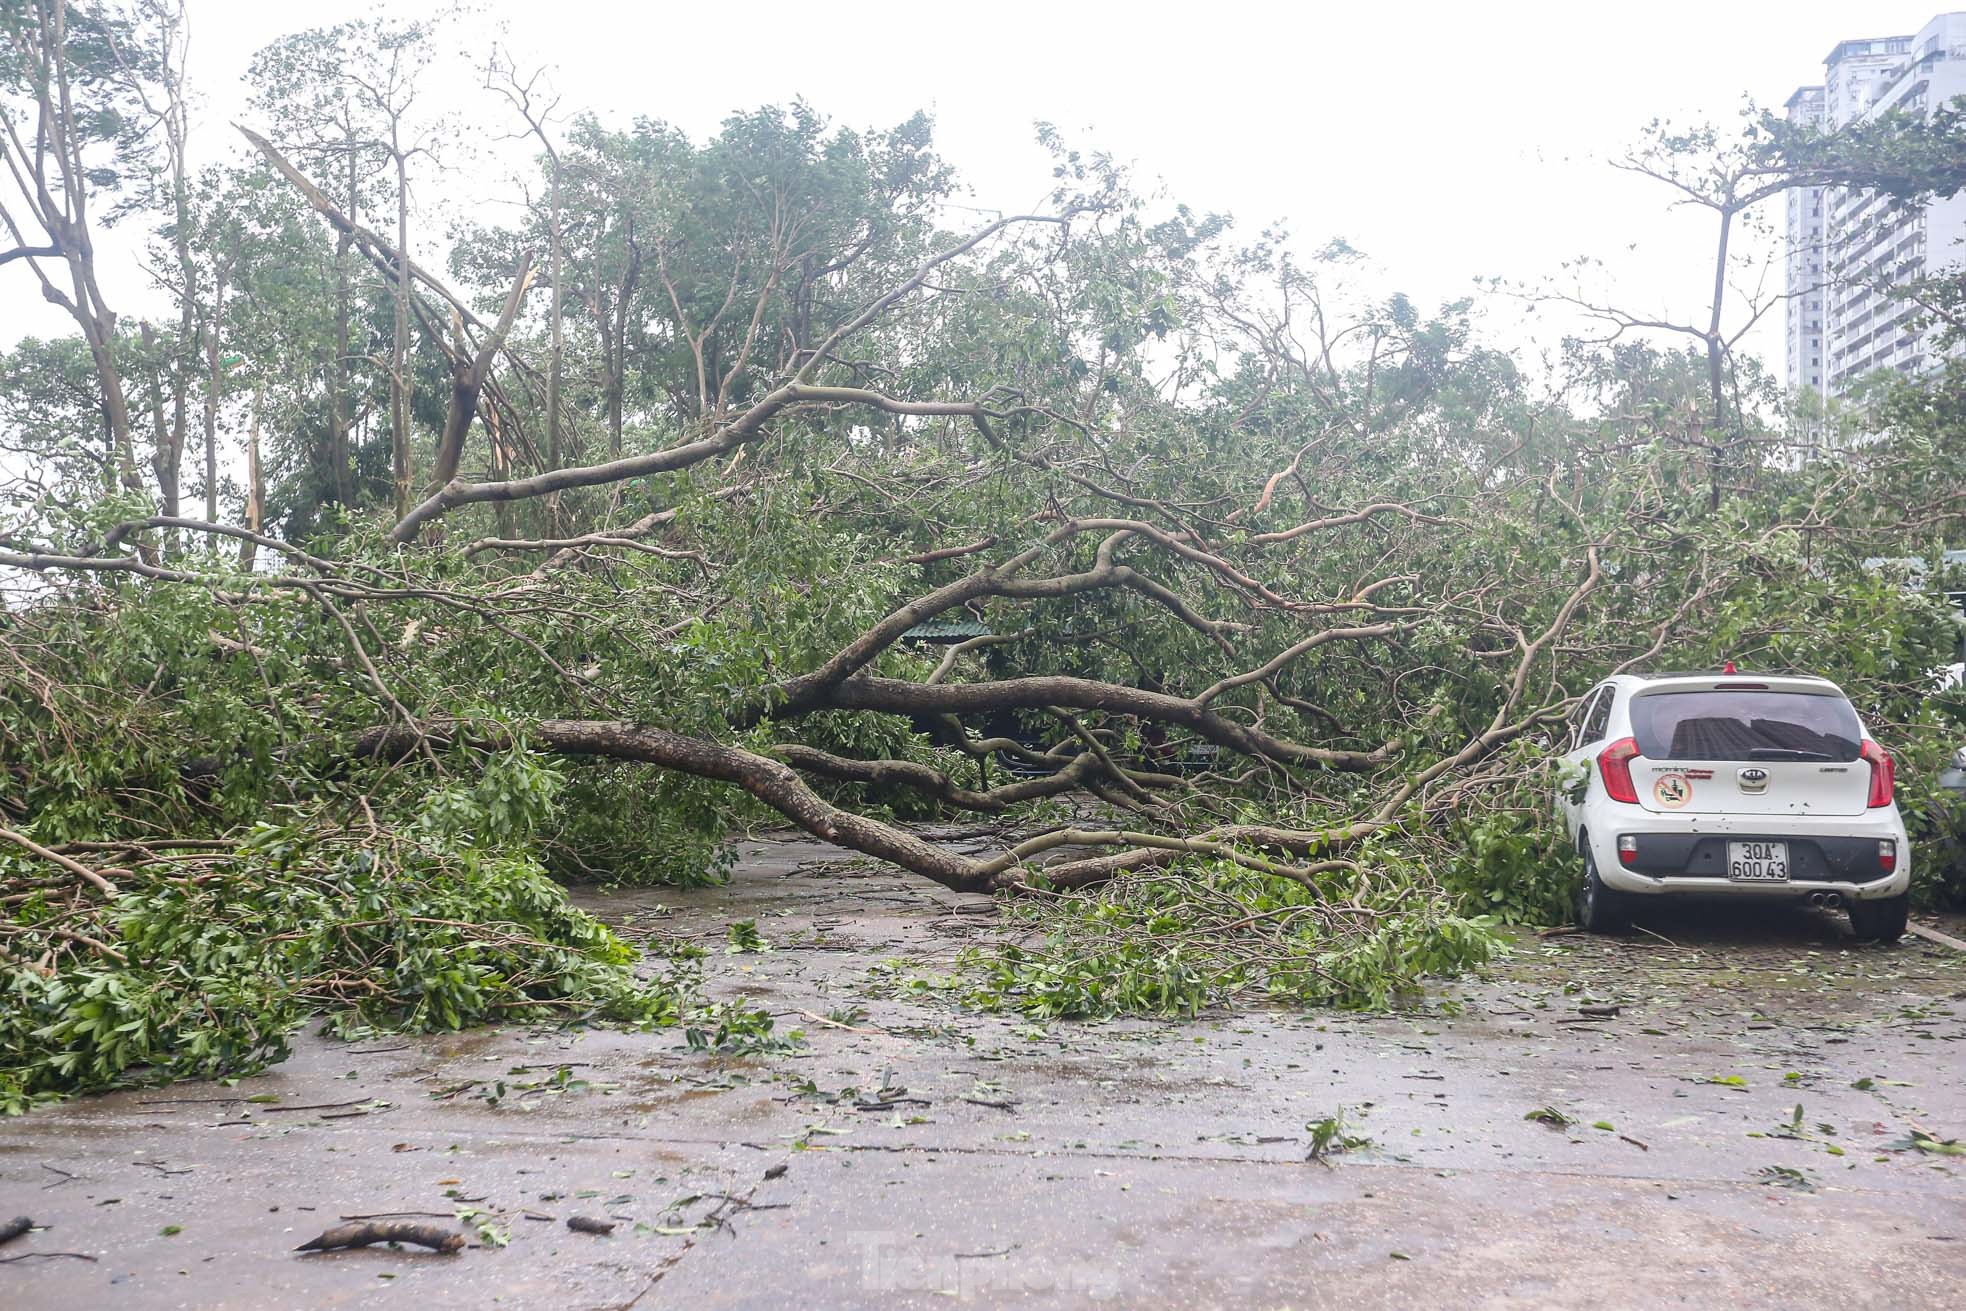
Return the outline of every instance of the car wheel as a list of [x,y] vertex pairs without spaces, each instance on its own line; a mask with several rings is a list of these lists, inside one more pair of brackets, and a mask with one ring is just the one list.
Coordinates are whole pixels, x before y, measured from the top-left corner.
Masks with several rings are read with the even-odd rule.
[[1605,886],[1600,877],[1587,841],[1583,851],[1584,869],[1575,907],[1579,926],[1592,933],[1611,933],[1627,927],[1628,917],[1623,898],[1615,891]]
[[1885,943],[1894,943],[1905,934],[1908,920],[1908,893],[1893,897],[1868,901],[1853,901],[1849,907],[1852,928],[1858,938],[1874,938]]

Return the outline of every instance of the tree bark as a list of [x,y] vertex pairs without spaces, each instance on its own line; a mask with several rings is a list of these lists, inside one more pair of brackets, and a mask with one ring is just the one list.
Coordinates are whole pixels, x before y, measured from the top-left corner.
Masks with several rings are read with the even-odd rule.
[[[337,502],[351,508],[356,503],[350,434],[349,382],[351,281],[349,267],[350,235],[338,232],[335,261],[336,275],[336,309],[334,355],[329,374],[329,463]],[[346,153],[347,211],[351,224],[359,224],[359,182],[358,161],[351,112],[345,120],[344,148]]]
[[206,516],[208,522],[218,521],[217,422],[221,385],[220,348],[225,298],[228,288],[229,267],[222,262],[216,265],[213,298],[205,344],[206,382],[203,413]]
[[164,367],[158,337],[149,323],[144,321],[140,328],[142,344],[152,357],[151,377],[147,388],[153,429],[154,450],[151,463],[158,485],[163,512],[168,517],[178,517],[181,504],[180,485],[182,450],[181,441],[174,441],[172,431],[166,420],[162,392]]
[[435,476],[440,486],[456,476],[466,439],[478,408],[479,398],[493,362],[509,332],[532,277],[531,259],[523,256],[499,318],[490,336],[474,354],[469,353],[463,343],[459,343],[453,365],[453,391],[437,450]]
[[[262,532],[264,508],[264,485],[260,454],[260,420],[264,394],[263,383],[254,393],[248,436],[248,483],[245,513],[245,526],[248,532],[256,535]],[[249,538],[242,540],[240,551],[240,569],[245,572],[251,572],[255,565],[257,542]]]
[[617,291],[612,318],[612,345],[609,361],[608,394],[607,401],[611,459],[619,459],[623,452],[623,419],[629,314],[640,272],[641,254],[634,233],[634,218],[632,212],[624,219],[625,267],[622,281]]
[[411,381],[409,375],[409,302],[411,271],[407,237],[408,205],[406,160],[400,150],[400,120],[392,116],[390,131],[391,148],[394,158],[397,186],[397,264],[393,287],[394,321],[391,361],[391,427],[395,517],[400,521],[408,514],[411,491],[410,411],[411,403]]
[[[551,167],[549,214],[549,277],[551,285],[550,321],[550,353],[547,382],[549,465],[555,469],[565,461],[561,416],[563,365],[563,241],[560,194],[562,169],[557,152],[549,152]],[[448,477],[439,477],[440,486]]]
[[[563,754],[642,762],[734,784],[774,808],[814,837],[890,861],[954,890],[983,892],[1015,880],[987,870],[983,862],[943,850],[904,830],[837,808],[815,794],[793,768],[779,761],[731,746],[624,721],[542,720],[527,726],[526,739]],[[418,749],[418,734],[401,725],[370,729],[357,742],[357,754],[401,759]],[[504,729],[466,729],[462,736],[475,744],[494,748],[511,741]],[[425,725],[423,737],[445,744],[459,734],[459,725]]]

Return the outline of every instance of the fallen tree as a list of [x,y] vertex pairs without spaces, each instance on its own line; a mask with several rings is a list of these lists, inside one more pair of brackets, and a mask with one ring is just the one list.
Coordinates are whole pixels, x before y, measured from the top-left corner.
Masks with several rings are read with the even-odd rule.
[[[11,1032],[14,1096],[222,1066],[270,1049],[305,1005],[350,1004],[381,1022],[446,1025],[518,1007],[676,1019],[686,989],[627,987],[616,942],[552,904],[545,878],[686,883],[720,875],[733,833],[777,821],[950,887],[1061,904],[1092,894],[1134,933],[1161,933],[1184,886],[1223,912],[1209,923],[1277,928],[1275,971],[1251,973],[1251,941],[1215,939],[1206,969],[1141,986],[1179,1006],[1258,985],[1297,999],[1372,1004],[1489,948],[1479,914],[1556,915],[1571,872],[1545,824],[1547,743],[1598,676],[1653,663],[1808,668],[1843,678],[1875,719],[1936,745],[1922,683],[1951,636],[1939,601],[1859,566],[1867,555],[1919,553],[1957,521],[1958,432],[1903,426],[1838,461],[1816,460],[1743,397],[1757,380],[1714,329],[1691,354],[1606,343],[1540,380],[1476,339],[1467,309],[1346,295],[1341,252],[1307,269],[1267,240],[1238,247],[1220,221],[1153,211],[1109,162],[1060,149],[1052,208],[952,234],[937,224],[948,176],[912,125],[870,144],[767,113],[701,148],[649,131],[591,138],[562,180],[591,191],[578,223],[550,216],[551,321],[539,322],[535,228],[471,233],[445,276],[360,220],[354,201],[269,135],[250,130],[259,230],[223,238],[232,273],[334,269],[332,326],[260,288],[253,434],[290,466],[240,525],[162,511],[124,476],[127,415],[105,464],[78,456],[64,429],[20,438],[39,458],[0,529],[0,748],[6,968],[39,1019]],[[284,984],[267,1013],[227,1013],[218,1046],[195,1043],[197,970],[175,968],[146,925],[186,921],[208,885],[241,907],[237,953]],[[352,272],[365,262],[392,341],[449,389],[410,443],[404,373],[369,379],[391,428],[352,468],[349,354]],[[482,954],[499,985],[446,1012],[386,992],[366,927],[408,922],[422,990],[444,997],[443,947]],[[109,1040],[85,1073],[35,1043],[83,1021],[138,1025],[146,1044]],[[282,880],[323,892],[305,911],[340,934],[302,962],[268,950],[302,932]],[[984,851],[936,844],[911,821],[970,814],[998,822]],[[143,980],[143,1002],[80,1016],[80,991],[105,976]],[[422,871],[454,902],[450,914],[413,911]],[[1095,915],[1083,938],[1098,959],[1124,960]],[[506,968],[530,951],[560,962],[546,979]],[[366,843],[392,854],[384,884],[352,851]],[[996,973],[1000,994],[1038,986],[1015,964]],[[396,513],[410,463],[427,476]]]

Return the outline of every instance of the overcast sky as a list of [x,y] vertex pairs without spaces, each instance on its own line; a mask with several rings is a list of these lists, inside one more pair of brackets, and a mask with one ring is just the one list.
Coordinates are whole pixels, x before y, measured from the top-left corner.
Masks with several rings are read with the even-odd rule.
[[[887,126],[922,108],[935,115],[941,152],[959,168],[981,208],[1022,209],[1040,202],[1051,182],[1031,124],[1050,120],[1081,144],[1110,151],[1197,209],[1230,211],[1247,232],[1284,218],[1305,252],[1340,236],[1368,254],[1380,288],[1403,290],[1429,305],[1468,293],[1479,275],[1534,282],[1582,252],[1605,258],[1623,299],[1644,310],[1705,314],[1707,223],[1669,212],[1661,192],[1614,171],[1604,162],[1654,117],[1732,119],[1744,95],[1776,108],[1797,85],[1821,80],[1823,57],[1839,39],[1916,31],[1935,10],[1899,0],[1654,0],[1653,4],[1507,3],[1185,4],[998,1],[991,5],[752,3],[737,5],[490,0],[447,43],[481,61],[499,24],[519,63],[549,65],[567,104],[615,121],[646,114],[704,136],[728,111],[803,97],[842,124]],[[255,49],[287,31],[368,12],[368,3],[192,0],[192,79],[204,106],[193,149],[199,163],[235,149],[226,121],[246,114],[240,80]],[[67,329],[67,321],[42,303],[27,268],[0,266],[0,340]],[[125,244],[107,271],[111,303],[128,315],[153,310]],[[492,132],[508,128],[498,105],[462,74],[438,90]],[[1511,308],[1489,311],[1490,332],[1513,345],[1541,338]],[[1755,344],[1779,364],[1779,321],[1756,333]],[[437,6],[404,0],[389,12],[412,15]]]

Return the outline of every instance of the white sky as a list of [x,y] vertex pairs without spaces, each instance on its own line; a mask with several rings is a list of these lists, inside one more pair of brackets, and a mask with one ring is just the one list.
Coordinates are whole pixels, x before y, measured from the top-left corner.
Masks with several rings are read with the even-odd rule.
[[[705,136],[728,111],[803,97],[841,124],[890,126],[921,107],[935,114],[939,146],[988,209],[1037,205],[1050,187],[1048,163],[1032,142],[1034,121],[1054,121],[1076,142],[1127,159],[1195,209],[1230,211],[1248,234],[1284,218],[1305,253],[1341,236],[1371,256],[1383,291],[1404,290],[1427,306],[1468,293],[1482,274],[1529,282],[1555,274],[1562,259],[1588,252],[1605,260],[1626,305],[1678,315],[1705,314],[1711,234],[1704,220],[1669,213],[1661,191],[1615,172],[1604,162],[1654,117],[1731,119],[1745,95],[1776,108],[1798,84],[1820,81],[1822,57],[1842,38],[1916,31],[1934,12],[1930,0],[1655,0],[1651,4],[1413,2],[1273,5],[1221,0],[1206,5],[1007,0],[977,7],[873,0],[838,8],[760,0],[741,5],[484,0],[481,18],[452,29],[453,42],[481,63],[499,24],[520,65],[548,64],[570,110],[588,108],[614,123],[645,114]],[[227,121],[245,113],[241,79],[254,50],[285,32],[367,12],[366,1],[191,0],[193,83],[205,106],[193,143],[196,164],[236,150]],[[0,340],[68,330],[22,266],[0,267]],[[125,316],[155,311],[128,244],[109,240],[106,293]],[[503,109],[463,70],[435,91],[492,136],[510,130]],[[1490,333],[1509,345],[1541,341],[1509,305],[1489,310]],[[1779,368],[1779,313],[1751,342]],[[389,11],[405,16],[435,9],[428,0],[399,0]],[[455,182],[452,194],[491,196],[496,188]]]

